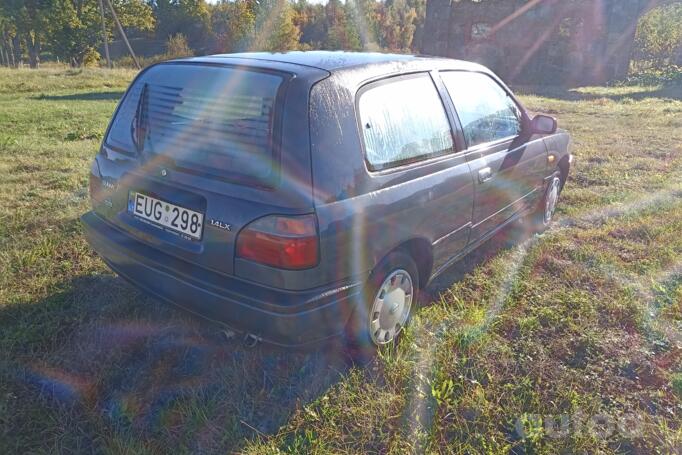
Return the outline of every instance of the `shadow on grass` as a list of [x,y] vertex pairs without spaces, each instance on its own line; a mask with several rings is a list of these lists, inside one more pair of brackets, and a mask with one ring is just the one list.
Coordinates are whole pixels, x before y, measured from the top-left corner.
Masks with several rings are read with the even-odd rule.
[[[149,448],[168,453],[182,446],[191,452],[212,453],[238,452],[251,438],[274,434],[290,417],[294,410],[322,396],[348,372],[352,364],[342,343],[327,343],[309,350],[290,350],[262,344],[250,349],[238,337],[228,338],[219,326],[211,324],[139,293],[122,280],[110,274],[75,278],[60,291],[35,304],[18,305],[0,310],[0,348],[0,395],[10,398],[9,406],[0,408],[0,422],[6,422],[6,438],[11,446],[23,452],[55,447],[62,451],[106,451],[116,444],[132,451]],[[431,284],[426,293],[434,296],[486,261],[525,238],[521,225],[513,225],[452,267]]]
[[1,341],[4,351],[0,356],[0,396],[12,397],[8,407],[0,406],[0,422],[6,422],[8,443],[23,452],[59,445],[61,451],[78,451],[87,446],[96,452],[109,450],[113,441],[127,441],[127,448],[155,447],[166,453],[185,446],[191,452],[236,452],[251,438],[276,432],[296,408],[321,396],[349,370],[351,365],[343,347],[330,343],[312,350],[288,350],[262,344],[250,349],[239,337],[228,339],[221,328],[140,294],[118,278],[104,275],[77,278],[65,286],[64,290],[38,302],[0,310]]
[[32,98],[38,100],[63,101],[75,100],[78,101],[118,101],[123,96],[124,92],[122,91],[110,91],[106,92],[94,92],[80,93],[65,95],[40,95]]
[[428,297],[433,300],[438,299],[439,294],[445,291],[476,268],[486,263],[498,255],[503,251],[513,248],[531,237],[534,233],[530,231],[527,224],[517,221],[504,228],[485,243],[451,266],[440,275],[434,279],[425,290]]
[[682,100],[682,85],[667,85],[669,86],[639,87],[632,87],[632,91],[626,92],[628,87],[624,87],[626,93],[602,93],[599,87],[593,88],[587,87],[578,89],[574,89],[556,86],[534,86],[530,87],[520,86],[514,88],[520,93],[558,99],[568,101],[586,101],[602,99],[607,99],[618,102],[628,99],[639,101],[651,98]]

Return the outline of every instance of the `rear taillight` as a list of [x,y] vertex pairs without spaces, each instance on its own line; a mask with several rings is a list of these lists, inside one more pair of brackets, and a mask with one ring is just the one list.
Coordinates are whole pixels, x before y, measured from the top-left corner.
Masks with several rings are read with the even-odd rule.
[[318,240],[316,220],[315,215],[293,216],[268,216],[257,220],[250,224],[241,231],[237,239],[237,257],[246,259],[274,267],[286,269],[302,269],[314,267],[318,262]]

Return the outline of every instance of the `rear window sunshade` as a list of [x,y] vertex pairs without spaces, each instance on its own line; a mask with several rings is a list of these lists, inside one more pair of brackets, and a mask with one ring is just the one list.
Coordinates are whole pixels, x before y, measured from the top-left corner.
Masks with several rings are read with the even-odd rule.
[[106,140],[107,145],[131,153],[140,153],[145,159],[169,161],[178,167],[207,176],[224,177],[233,173],[265,181],[273,172],[273,134],[278,93],[284,79],[281,75],[239,68],[185,64],[162,64],[148,69],[136,80],[123,101],[113,121]]

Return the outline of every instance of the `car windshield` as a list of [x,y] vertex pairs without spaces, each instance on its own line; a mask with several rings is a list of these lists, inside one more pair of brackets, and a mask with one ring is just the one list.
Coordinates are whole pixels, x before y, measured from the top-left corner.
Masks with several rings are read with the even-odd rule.
[[167,64],[153,67],[144,73],[135,83],[124,100],[112,125],[106,141],[109,146],[139,153],[148,158],[160,157],[171,160],[175,166],[217,176],[231,172],[261,179],[269,176],[273,168],[272,138],[275,101],[283,77],[273,74],[232,68],[187,64]]

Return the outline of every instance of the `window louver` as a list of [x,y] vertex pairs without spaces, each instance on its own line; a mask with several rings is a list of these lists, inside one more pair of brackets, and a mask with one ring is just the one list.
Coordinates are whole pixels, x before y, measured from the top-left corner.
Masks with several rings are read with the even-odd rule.
[[[232,68],[208,67],[193,65],[159,65],[148,70],[129,92],[114,121],[107,142],[117,146],[130,143],[127,148],[148,160],[160,157],[179,168],[204,175],[222,177],[230,173],[259,178],[269,177],[273,167],[272,142],[275,102],[282,77],[271,74]],[[128,139],[121,137],[126,128],[121,126],[127,120]]]
[[270,143],[274,98],[243,95],[234,95],[223,98],[210,97],[200,92],[184,88],[149,84],[146,114],[148,119],[149,137],[148,151],[153,154],[160,153],[175,161],[178,166],[195,168],[200,167],[210,170],[236,166],[251,168],[259,164],[267,165],[271,163],[258,163],[270,158]]

